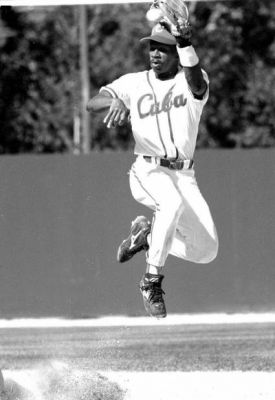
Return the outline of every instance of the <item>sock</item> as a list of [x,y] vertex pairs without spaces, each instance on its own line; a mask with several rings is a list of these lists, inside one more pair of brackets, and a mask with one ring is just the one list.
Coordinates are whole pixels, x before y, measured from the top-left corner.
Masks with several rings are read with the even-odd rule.
[[146,271],[146,273],[148,273],[152,275],[161,275],[162,273],[163,267],[151,265],[152,264],[147,264]]
[[147,273],[145,273],[144,279],[145,283],[146,281],[148,282],[152,282],[156,283],[161,284],[161,283],[164,278],[164,276],[159,274],[158,275]]

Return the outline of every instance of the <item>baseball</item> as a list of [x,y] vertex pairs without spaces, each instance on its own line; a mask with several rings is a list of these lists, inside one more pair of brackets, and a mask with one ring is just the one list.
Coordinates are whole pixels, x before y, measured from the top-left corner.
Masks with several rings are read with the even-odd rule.
[[146,16],[147,20],[151,22],[156,22],[162,18],[163,16],[163,15],[162,11],[158,8],[151,8],[147,11]]

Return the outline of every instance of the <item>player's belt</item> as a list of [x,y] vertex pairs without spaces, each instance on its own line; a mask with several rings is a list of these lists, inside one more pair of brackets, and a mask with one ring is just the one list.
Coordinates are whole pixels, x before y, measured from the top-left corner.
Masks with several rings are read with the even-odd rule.
[[192,160],[178,160],[180,159],[175,160],[171,160],[163,158],[150,156],[143,156],[144,159],[148,162],[155,163],[158,165],[174,170],[190,169],[194,166],[194,161]]

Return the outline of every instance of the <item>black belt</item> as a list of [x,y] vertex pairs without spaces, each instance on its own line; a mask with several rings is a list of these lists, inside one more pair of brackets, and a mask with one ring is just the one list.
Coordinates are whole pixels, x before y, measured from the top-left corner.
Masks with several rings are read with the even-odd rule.
[[171,160],[164,158],[149,156],[143,156],[144,159],[148,162],[154,162],[158,165],[174,170],[190,169],[193,167],[194,163],[194,161],[192,160]]

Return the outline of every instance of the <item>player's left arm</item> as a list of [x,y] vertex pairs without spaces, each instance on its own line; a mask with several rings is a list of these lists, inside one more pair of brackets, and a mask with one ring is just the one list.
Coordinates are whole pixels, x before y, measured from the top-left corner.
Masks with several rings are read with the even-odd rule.
[[203,99],[208,87],[208,85],[204,78],[201,68],[199,58],[191,42],[190,38],[186,38],[181,36],[176,37],[177,43],[177,51],[179,56],[180,64],[182,65],[188,85],[193,94],[195,98],[199,99]]
[[201,68],[199,58],[193,46],[191,41],[192,35],[192,30],[190,24],[186,21],[182,20],[178,20],[177,27],[170,23],[170,31],[174,36],[176,40],[177,44],[177,50],[181,66],[182,66],[185,74],[186,80],[190,89],[192,93],[196,99],[202,100],[208,88],[208,84],[205,80]]
[[196,99],[202,100],[207,90],[208,86],[208,85],[203,76],[201,68],[199,62],[198,64],[192,67],[183,67],[186,79],[189,87],[191,91]]

